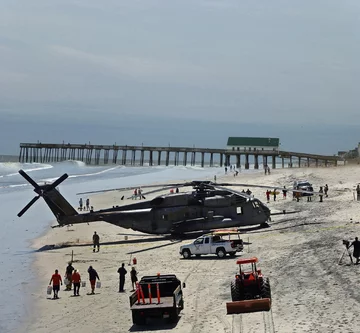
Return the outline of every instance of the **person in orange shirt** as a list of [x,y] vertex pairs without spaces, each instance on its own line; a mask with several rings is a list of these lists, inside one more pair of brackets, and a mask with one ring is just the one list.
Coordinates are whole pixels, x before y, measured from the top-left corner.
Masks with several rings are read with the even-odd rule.
[[79,291],[80,287],[81,277],[78,271],[78,270],[75,269],[73,274],[72,275],[72,280],[74,288],[74,296],[79,296]]
[[58,270],[56,269],[54,274],[53,274],[49,283],[49,285],[53,284],[54,299],[58,299],[58,293],[60,289],[60,283],[62,286],[62,279],[60,274],[58,274]]

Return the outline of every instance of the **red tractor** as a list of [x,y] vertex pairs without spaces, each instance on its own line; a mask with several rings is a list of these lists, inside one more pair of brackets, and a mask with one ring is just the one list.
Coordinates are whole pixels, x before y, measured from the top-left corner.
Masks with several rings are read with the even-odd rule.
[[[264,277],[259,269],[257,269],[256,264],[259,260],[255,257],[247,259],[240,259],[236,261],[239,266],[239,273],[235,275],[235,280],[231,281],[231,292],[232,302],[227,302],[227,313],[230,314],[263,311],[269,311],[271,307],[271,293],[269,279]],[[251,270],[245,271],[243,265],[248,265],[251,264]]]

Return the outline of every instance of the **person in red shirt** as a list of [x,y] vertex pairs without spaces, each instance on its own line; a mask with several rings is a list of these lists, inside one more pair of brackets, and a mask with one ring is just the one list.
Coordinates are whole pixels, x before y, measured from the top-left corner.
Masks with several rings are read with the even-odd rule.
[[80,287],[81,277],[78,271],[78,270],[75,269],[73,274],[72,275],[72,280],[74,288],[74,296],[79,296],[79,291]]
[[60,283],[62,286],[62,279],[60,274],[58,274],[58,270],[56,269],[54,274],[53,274],[49,283],[49,285],[53,284],[54,299],[58,299],[58,293],[60,289]]
[[270,197],[271,191],[269,190],[266,191],[267,202],[269,203],[270,199]]

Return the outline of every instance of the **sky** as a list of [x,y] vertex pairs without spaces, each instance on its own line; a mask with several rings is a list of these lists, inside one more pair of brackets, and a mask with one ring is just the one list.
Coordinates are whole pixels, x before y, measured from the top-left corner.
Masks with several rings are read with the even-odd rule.
[[332,154],[340,150],[354,149],[360,140],[357,126],[360,122],[360,5],[359,1],[307,0],[190,0],[51,0],[2,0],[0,4],[0,154],[18,154],[20,142],[61,142],[105,144],[128,144],[193,146],[213,148],[226,147],[227,136],[249,136],[280,137],[281,149],[293,151]]

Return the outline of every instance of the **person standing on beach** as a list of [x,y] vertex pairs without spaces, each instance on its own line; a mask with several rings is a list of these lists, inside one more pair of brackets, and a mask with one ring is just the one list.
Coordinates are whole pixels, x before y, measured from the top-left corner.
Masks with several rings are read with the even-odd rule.
[[328,197],[328,185],[326,184],[324,188],[324,191],[325,197]]
[[359,262],[360,252],[360,241],[358,241],[358,237],[355,237],[355,241],[351,243],[351,244],[348,248],[348,249],[352,247],[354,247],[353,254],[353,256],[356,260],[356,264],[355,262],[356,266]]
[[270,196],[271,192],[272,191],[268,190],[266,192],[267,203],[269,203],[270,200]]
[[87,211],[90,210],[90,201],[88,197],[86,200],[86,209]]
[[72,265],[72,261],[68,262],[68,267],[67,265],[65,275],[67,279],[66,289],[67,291],[71,290],[72,284],[72,274],[74,270],[74,267]]
[[[312,201],[312,196],[314,195],[310,193],[310,194],[307,195],[307,201],[310,202]],[[311,186],[309,186],[308,191],[313,192],[313,187]]]
[[276,193],[277,193],[275,188],[273,191],[273,200],[276,201]]
[[119,292],[124,292],[125,274],[126,276],[127,272],[124,266],[126,265],[123,262],[120,268],[119,268],[117,272],[119,273]]
[[318,202],[323,202],[323,188],[321,185],[319,192],[319,197],[320,201]]
[[91,294],[95,294],[94,289],[95,291],[95,287],[96,279],[100,280],[100,279],[96,270],[91,266],[90,265],[88,271],[89,275],[89,279],[91,287]]
[[79,296],[79,292],[81,280],[81,277],[78,271],[78,270],[75,269],[73,274],[72,275],[72,279],[74,290],[74,296]]
[[93,237],[93,252],[95,252],[95,248],[97,247],[97,252],[99,252],[100,244],[100,238],[96,231],[95,230]]
[[283,191],[282,189],[283,195],[283,199],[286,199],[287,194],[287,190],[285,186],[284,187]]
[[134,192],[133,199],[135,199],[136,201],[137,195],[137,190],[135,187]]
[[58,293],[60,289],[60,283],[62,286],[62,279],[60,274],[58,274],[58,270],[56,269],[54,274],[53,274],[49,283],[49,285],[53,284],[53,290],[54,294],[53,299],[58,299]]
[[137,272],[135,268],[136,267],[132,267],[131,271],[130,272],[132,287],[132,292],[135,291],[136,283],[138,280],[137,276]]
[[82,211],[83,207],[83,201],[81,197],[79,200],[79,210]]

